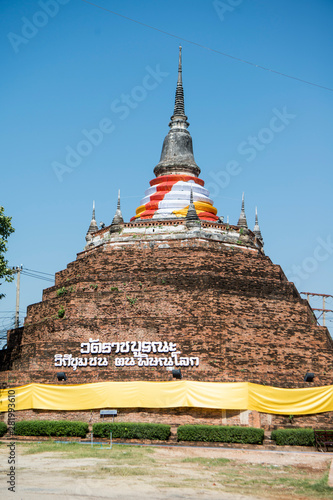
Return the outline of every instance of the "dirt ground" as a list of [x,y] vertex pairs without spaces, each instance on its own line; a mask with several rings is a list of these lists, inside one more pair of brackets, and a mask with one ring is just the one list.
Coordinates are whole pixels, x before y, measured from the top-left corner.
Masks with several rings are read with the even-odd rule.
[[16,493],[8,491],[6,482],[9,469],[7,462],[8,450],[3,443],[0,448],[0,499],[41,500],[113,499],[118,500],[161,500],[194,499],[253,500],[270,498],[306,500],[311,498],[333,499],[333,492],[327,491],[327,487],[321,492],[314,487],[307,493],[298,493],[293,488],[293,482],[278,482],[275,489],[264,479],[272,474],[279,480],[284,475],[291,476],[297,470],[306,479],[320,477],[328,471],[333,454],[308,452],[283,452],[256,450],[198,448],[188,447],[139,447],[115,446],[110,450],[94,450],[95,457],[89,457],[89,446],[81,446],[83,455],[77,456],[66,453],[62,444],[62,452],[47,451],[40,453],[27,454],[29,445],[16,444],[17,467],[16,472]]

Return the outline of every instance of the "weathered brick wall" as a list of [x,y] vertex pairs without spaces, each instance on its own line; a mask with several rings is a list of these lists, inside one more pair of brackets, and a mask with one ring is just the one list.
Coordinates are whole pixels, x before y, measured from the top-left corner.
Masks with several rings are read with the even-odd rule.
[[[255,251],[226,247],[217,242],[199,240],[169,241],[169,248],[147,247],[142,241],[124,248],[104,245],[78,255],[77,259],[56,275],[56,286],[44,291],[42,302],[29,306],[24,328],[10,332],[8,344],[9,348],[1,359],[4,371],[0,372],[0,381],[14,386],[32,382],[56,383],[56,371],[66,371],[69,383],[82,383],[106,380],[171,380],[170,372],[163,366],[140,367],[136,366],[117,367],[113,364],[117,355],[111,353],[108,367],[55,368],[53,355],[69,353],[80,357],[80,344],[92,338],[105,342],[138,341],[161,341],[176,342],[183,356],[199,356],[200,366],[181,367],[184,379],[227,382],[244,381],[285,387],[308,386],[303,380],[305,373],[310,370],[316,374],[314,385],[331,384],[333,374],[332,341],[326,328],[317,326],[307,302],[301,299],[293,284],[287,281],[280,267],[272,264],[269,258]],[[59,297],[55,291],[65,286],[67,293]],[[65,310],[65,318],[58,318],[58,312],[62,306]]]

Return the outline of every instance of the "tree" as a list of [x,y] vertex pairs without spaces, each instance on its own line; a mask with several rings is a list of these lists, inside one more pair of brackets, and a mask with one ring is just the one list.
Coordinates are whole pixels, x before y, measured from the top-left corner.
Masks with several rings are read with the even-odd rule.
[[[5,258],[5,253],[7,250],[7,240],[11,233],[15,231],[11,224],[11,217],[5,216],[4,213],[4,207],[0,206],[0,279],[5,279],[5,281],[9,282],[13,281],[14,277],[13,274],[13,270],[8,267],[8,262]],[[0,299],[4,297],[4,294],[0,294]]]

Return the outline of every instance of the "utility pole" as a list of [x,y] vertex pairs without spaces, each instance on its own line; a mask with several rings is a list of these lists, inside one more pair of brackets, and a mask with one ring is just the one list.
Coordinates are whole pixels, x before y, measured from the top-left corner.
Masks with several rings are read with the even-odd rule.
[[22,264],[19,268],[18,265],[15,270],[16,274],[17,273],[16,292],[16,303],[15,322],[15,328],[18,328],[19,326],[19,310],[20,290],[20,275],[22,268]]
[[323,326],[326,326],[325,319],[325,311],[326,313],[325,304],[325,297],[323,294]]
[[323,307],[321,308],[312,308],[313,311],[320,311],[321,313],[317,319],[319,319],[322,315],[323,326],[326,326],[326,313],[333,312],[333,310],[327,309],[325,308],[327,298],[333,298],[333,295],[307,292],[299,292],[302,294],[306,295],[308,303],[310,304],[310,296],[315,297],[313,296],[322,297],[323,303]]

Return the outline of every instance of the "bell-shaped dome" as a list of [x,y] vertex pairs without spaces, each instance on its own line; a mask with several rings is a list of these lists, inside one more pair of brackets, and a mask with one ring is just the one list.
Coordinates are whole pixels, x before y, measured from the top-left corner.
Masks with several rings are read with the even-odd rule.
[[179,128],[172,128],[164,140],[160,161],[154,170],[155,176],[181,173],[179,174],[187,174],[197,176],[200,174],[200,169],[197,165],[194,159],[193,153],[192,138],[188,130]]

